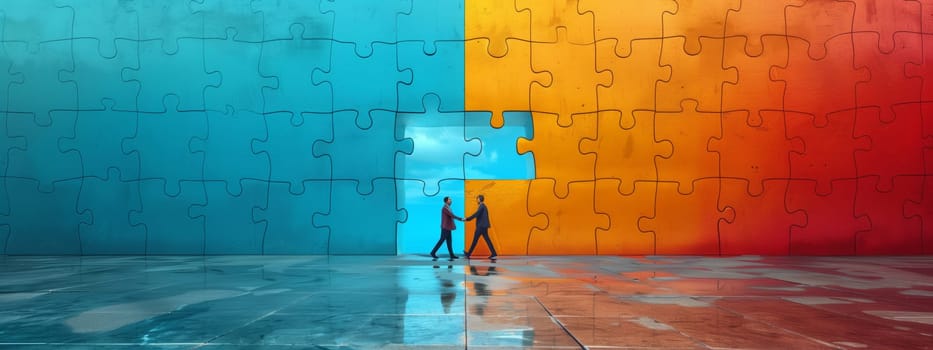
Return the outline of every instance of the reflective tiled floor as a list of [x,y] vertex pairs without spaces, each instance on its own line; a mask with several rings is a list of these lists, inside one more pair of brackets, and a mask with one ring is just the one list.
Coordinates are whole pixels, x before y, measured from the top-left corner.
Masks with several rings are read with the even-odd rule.
[[933,349],[933,257],[504,257],[498,260],[435,260],[422,256],[376,257],[277,257],[221,256],[205,257],[0,257],[0,347],[21,349],[44,348],[112,349],[134,347],[178,349],[279,348],[347,349],[410,348],[434,349],[493,348],[775,349]]

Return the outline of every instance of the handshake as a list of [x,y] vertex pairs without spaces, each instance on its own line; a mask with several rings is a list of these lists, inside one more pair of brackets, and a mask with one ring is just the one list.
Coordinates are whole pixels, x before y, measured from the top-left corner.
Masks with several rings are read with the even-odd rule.
[[460,217],[455,217],[456,220],[461,221],[466,221],[464,218]]

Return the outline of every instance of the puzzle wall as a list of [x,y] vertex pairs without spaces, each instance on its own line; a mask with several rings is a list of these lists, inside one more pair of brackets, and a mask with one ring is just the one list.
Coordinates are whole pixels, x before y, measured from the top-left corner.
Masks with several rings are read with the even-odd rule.
[[[0,250],[5,254],[385,254],[429,250],[436,236],[442,196],[455,198],[455,213],[472,212],[476,194],[485,194],[492,216],[492,236],[501,254],[774,254],[929,254],[933,249],[933,70],[933,1],[762,1],[468,0],[452,1],[100,0],[0,1],[0,104],[5,152],[0,153]],[[469,223],[454,235],[458,248],[472,237]]]

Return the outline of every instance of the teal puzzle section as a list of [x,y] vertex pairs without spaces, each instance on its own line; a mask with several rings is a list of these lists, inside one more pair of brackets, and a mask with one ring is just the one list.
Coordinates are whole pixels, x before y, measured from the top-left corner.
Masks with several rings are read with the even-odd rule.
[[[494,133],[488,127],[488,114],[464,112],[464,1],[398,0],[278,0],[106,1],[40,0],[0,2],[0,179],[0,255],[49,254],[369,254],[426,253],[437,238],[443,196],[452,196],[455,210],[462,215],[464,180],[474,176],[500,178],[531,178],[527,160],[511,154],[517,136],[528,136],[523,126]],[[462,249],[459,230],[454,235],[457,248]]]

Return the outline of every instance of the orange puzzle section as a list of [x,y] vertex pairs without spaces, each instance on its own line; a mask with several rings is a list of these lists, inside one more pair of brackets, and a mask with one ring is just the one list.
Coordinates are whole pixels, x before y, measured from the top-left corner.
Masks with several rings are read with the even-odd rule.
[[[465,109],[492,112],[491,126],[502,127],[502,111],[530,111],[534,136],[516,140],[515,151],[535,157],[534,180],[466,179],[467,211],[475,209],[474,196],[484,194],[492,214],[492,237],[501,255],[619,254],[624,255],[677,254],[703,255],[926,254],[933,252],[933,102],[933,49],[932,1],[685,1],[539,0],[485,1],[465,0]],[[472,240],[472,224],[467,224],[466,243]]]

